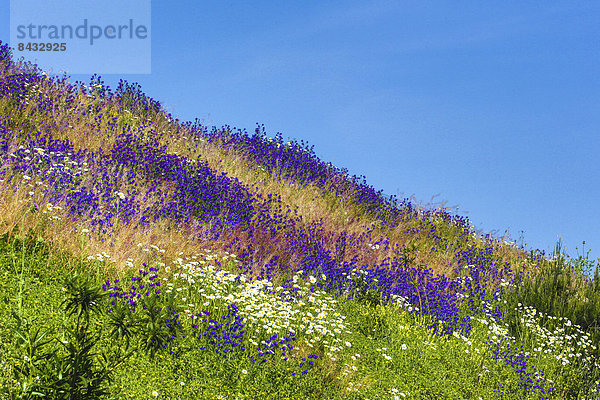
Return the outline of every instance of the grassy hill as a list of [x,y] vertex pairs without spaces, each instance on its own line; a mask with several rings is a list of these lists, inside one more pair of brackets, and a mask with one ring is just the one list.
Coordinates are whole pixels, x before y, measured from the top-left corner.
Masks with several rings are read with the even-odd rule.
[[95,75],[89,84],[69,82],[68,77],[51,77],[29,62],[13,60],[8,47],[0,42],[0,294],[0,394],[6,399],[124,399],[435,399],[600,399],[599,261],[565,256],[559,242],[552,256],[517,246],[508,239],[477,233],[466,218],[439,207],[418,207],[408,199],[388,197],[360,178],[319,159],[307,143],[269,137],[260,125],[254,133],[179,121],[136,85],[123,81],[113,91]]

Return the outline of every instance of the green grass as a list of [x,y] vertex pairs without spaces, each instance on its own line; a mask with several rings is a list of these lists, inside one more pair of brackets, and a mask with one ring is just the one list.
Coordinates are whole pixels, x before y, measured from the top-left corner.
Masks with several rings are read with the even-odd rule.
[[[594,370],[584,363],[586,356],[595,352],[590,337],[565,319],[556,321],[522,306],[510,314],[507,327],[495,326],[490,319],[479,318],[473,325],[473,332],[468,339],[459,335],[444,338],[432,335],[424,326],[433,321],[409,313],[399,305],[385,305],[348,299],[343,301],[330,299],[327,294],[315,292],[316,297],[292,308],[305,317],[310,312],[313,317],[297,339],[287,362],[279,356],[269,356],[264,364],[259,366],[248,361],[252,340],[260,341],[270,335],[261,324],[268,320],[283,324],[286,320],[266,316],[252,324],[247,321],[243,342],[249,350],[224,357],[215,353],[207,340],[184,334],[193,320],[181,318],[184,327],[166,351],[142,345],[151,331],[140,329],[134,334],[128,346],[124,337],[112,336],[105,302],[95,308],[92,300],[106,276],[119,277],[107,262],[77,260],[32,237],[23,240],[5,235],[0,240],[1,307],[0,312],[1,365],[0,392],[3,398],[44,398],[34,393],[46,393],[43,386],[57,377],[60,370],[72,379],[64,385],[71,390],[70,394],[53,394],[49,398],[85,398],[83,373],[71,364],[79,356],[90,371],[101,373],[103,365],[114,366],[114,370],[96,385],[99,393],[103,390],[111,395],[105,398],[162,399],[286,399],[393,399],[398,398],[435,399],[497,399],[500,384],[504,399],[538,398],[524,393],[515,370],[490,356],[489,336],[505,331],[523,341],[532,363],[556,383],[553,398],[585,399],[583,382],[589,382]],[[211,311],[214,317],[225,316],[228,300],[235,298],[240,308],[273,304],[274,299],[251,297],[245,285],[227,280],[233,276],[223,272],[220,278],[192,269],[220,258],[225,269],[235,270],[235,258],[212,253],[177,260],[171,265],[157,264],[166,294],[161,301],[170,302],[184,316],[191,305]],[[91,346],[86,352],[69,329],[84,327]],[[540,338],[541,326],[559,339],[569,335],[573,340],[563,345],[549,346],[550,336]],[[335,320],[342,320],[338,343],[327,338],[327,329],[335,329]],[[301,373],[309,365],[298,366],[309,353],[319,355],[306,374]],[[527,294],[505,296],[507,309],[512,308],[510,302]],[[296,283],[305,291],[311,281],[299,278]],[[293,329],[301,332],[298,321],[290,321]],[[70,352],[63,341],[68,341],[77,347]],[[132,317],[142,321],[145,314],[139,313]],[[543,342],[548,352],[538,351]],[[86,301],[82,293],[91,294]],[[314,314],[328,312],[326,317]],[[187,273],[179,278],[176,272]],[[53,353],[55,358],[43,358]]]

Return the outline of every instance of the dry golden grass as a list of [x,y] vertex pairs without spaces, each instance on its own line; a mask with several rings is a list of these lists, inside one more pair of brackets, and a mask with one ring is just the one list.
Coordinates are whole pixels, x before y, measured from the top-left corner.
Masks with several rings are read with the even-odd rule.
[[[50,116],[37,113],[32,104],[22,109],[9,125],[17,126],[25,120],[29,121],[29,125],[40,131],[51,131],[55,138],[67,139],[73,143],[75,150],[86,149],[93,151],[112,146],[122,127],[128,125],[143,138],[155,137],[162,143],[168,144],[168,152],[204,162],[212,169],[237,179],[254,193],[265,198],[269,195],[279,196],[283,205],[291,210],[293,215],[301,215],[303,224],[320,223],[326,233],[326,248],[335,253],[335,242],[341,234],[357,237],[370,230],[371,235],[345,255],[346,262],[354,257],[360,264],[375,264],[397,256],[400,249],[406,246],[416,246],[413,265],[429,267],[436,273],[452,275],[455,261],[453,249],[431,251],[432,243],[424,234],[406,233],[409,229],[417,227],[421,222],[417,217],[410,218],[391,229],[384,227],[374,218],[363,212],[348,200],[313,185],[301,186],[292,182],[274,178],[269,174],[252,164],[242,155],[225,149],[217,143],[211,143],[190,139],[194,136],[184,127],[178,125],[162,112],[150,120],[133,114],[114,101],[86,95],[79,89],[75,91],[76,100],[68,106],[62,98],[60,85],[47,78],[37,89],[38,95],[52,98],[57,105]],[[132,243],[145,241],[165,249],[167,254],[176,254],[187,249],[191,251],[208,246],[212,248],[226,248],[243,234],[239,232],[230,232],[213,244],[196,243],[184,234],[182,229],[169,228],[167,223],[163,224],[154,236],[131,225],[118,227],[112,237],[114,261],[119,264],[135,253],[131,248]],[[20,192],[3,200],[3,207],[8,210],[3,213],[2,227],[7,231],[15,227],[21,217],[14,202],[24,201],[25,196]],[[523,251],[499,243],[495,248],[502,262],[509,262],[514,269],[522,266],[526,257]],[[107,251],[105,242],[90,240],[85,249],[88,255]],[[285,256],[288,250],[277,245],[268,246],[270,237],[263,240],[274,256]],[[386,239],[390,244],[373,250],[368,244],[379,239]],[[8,102],[4,98],[0,103],[0,113],[11,116]],[[47,239],[59,239],[61,231],[70,227],[64,226],[56,232],[46,231]],[[484,240],[469,238],[469,245],[483,246]],[[64,245],[71,250],[76,246],[68,243],[73,238],[64,240]],[[164,248],[158,242],[164,242]],[[159,224],[153,229],[159,229]]]
[[[36,212],[29,206],[34,198],[28,194],[28,189],[26,185],[21,186],[15,191],[4,182],[0,182],[0,234],[15,234],[20,235],[33,232],[38,236],[53,243],[57,248],[70,253],[76,258],[82,259],[100,254],[108,255],[108,259],[115,265],[117,270],[122,272],[129,258],[138,266],[152,258],[156,261],[169,262],[177,258],[180,253],[189,254],[196,254],[204,250],[203,244],[208,245],[192,238],[192,232],[180,229],[169,221],[160,221],[149,227],[137,227],[137,221],[128,224],[120,223],[106,235],[91,232],[87,221],[82,218],[75,218],[69,214],[64,205],[43,203]],[[164,250],[164,252],[146,251],[151,245]]]

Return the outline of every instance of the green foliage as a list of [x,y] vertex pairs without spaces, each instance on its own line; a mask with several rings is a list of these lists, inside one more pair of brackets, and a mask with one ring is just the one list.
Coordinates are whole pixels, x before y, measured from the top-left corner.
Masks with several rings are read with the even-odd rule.
[[358,273],[353,279],[354,291],[353,298],[360,303],[365,305],[368,307],[375,307],[382,304],[386,304],[386,300],[379,289],[372,282],[368,282],[365,277],[362,273]]
[[[513,309],[518,303],[530,305],[539,311],[557,317],[565,317],[585,329],[598,329],[598,311],[600,307],[600,288],[597,280],[591,281],[577,275],[577,267],[574,267],[572,262],[566,258],[559,241],[556,246],[551,261],[542,264],[542,268],[532,277],[526,277],[521,274],[517,276],[515,286],[507,289],[504,298]],[[580,269],[581,265],[589,265],[587,259],[579,259],[576,264]]]
[[388,320],[389,318],[386,307],[377,304],[372,307],[360,307],[355,315],[356,321],[356,330],[362,334],[363,336],[378,339],[385,339],[389,337],[390,333],[390,329]]
[[[585,257],[579,257],[574,261],[567,258],[562,249],[560,239],[556,245],[552,259],[541,264],[541,269],[531,276],[518,275],[514,286],[507,288],[503,297],[507,305],[506,321],[510,329],[511,334],[521,340],[532,340],[528,335],[531,330],[523,320],[523,307],[534,309],[541,315],[547,315],[536,322],[548,332],[559,331],[564,336],[573,335],[568,328],[572,326],[579,327],[588,334],[592,343],[600,344],[600,330],[598,324],[600,305],[600,294],[597,277],[592,282],[582,274],[592,263]],[[599,365],[586,361],[578,368],[560,366],[556,368],[556,373],[560,376],[563,384],[557,391],[567,398],[577,398],[577,394],[586,386],[585,382],[595,382],[600,374]],[[591,349],[586,347],[592,358],[597,360],[600,353],[600,348]],[[573,352],[583,351],[575,348]]]
[[35,374],[42,366],[54,356],[54,351],[46,351],[46,345],[53,341],[46,338],[48,331],[41,332],[41,327],[33,328],[28,320],[20,318],[17,313],[12,313],[17,323],[13,331],[13,335],[14,346],[11,350],[13,361],[12,369],[15,375],[16,381],[19,387],[20,391],[16,398],[26,399],[44,396],[42,384],[40,382],[39,376]]
[[408,245],[403,248],[399,257],[400,261],[401,261],[403,266],[407,268],[412,267],[416,259],[416,255],[418,250],[418,246],[414,243]]
[[[460,336],[438,337],[426,328],[436,322],[426,316],[408,313],[401,305],[384,300],[361,273],[355,276],[355,297],[339,303],[337,310],[346,316],[350,332],[344,333],[345,347],[334,356],[327,356],[319,343],[310,350],[302,341],[289,362],[274,356],[261,365],[252,364],[241,351],[224,358],[210,348],[208,339],[186,334],[190,323],[166,325],[164,321],[175,318],[190,302],[200,304],[200,300],[184,287],[180,292],[166,288],[161,298],[150,296],[138,298],[135,309],[117,300],[106,313],[108,304],[99,284],[102,273],[63,254],[58,254],[33,235],[18,238],[0,237],[0,300],[7,306],[0,310],[0,387],[0,397],[12,399],[62,399],[153,398],[153,391],[162,399],[258,398],[271,399],[394,399],[398,398],[483,399],[537,399],[537,395],[524,393],[518,375],[504,364],[491,358],[488,340],[496,330],[491,319],[485,323],[475,320],[470,338]],[[566,330],[566,320],[556,321],[550,318],[528,319],[523,305],[535,304],[540,310],[568,313],[586,323],[585,316],[593,318],[597,293],[594,283],[578,280],[571,262],[558,254],[554,261],[543,264],[543,269],[531,278],[521,277],[516,286],[505,288],[503,308],[512,333],[522,340],[533,364],[557,384],[552,398],[590,398],[589,386],[598,379],[598,369],[590,365],[585,355],[570,358],[567,353],[560,355],[574,361],[563,366],[555,357],[536,350],[536,329],[543,328],[563,336],[575,336],[575,331]],[[299,374],[298,359],[308,352],[316,352],[320,358],[306,375]],[[210,303],[211,317],[219,320],[223,315],[222,304]],[[22,299],[21,313],[14,311],[16,292]],[[575,345],[573,352],[584,352]]]
[[111,338],[116,341],[120,341],[124,340],[125,348],[129,349],[131,343],[131,339],[135,336],[135,327],[136,319],[129,307],[120,302],[117,301],[111,312],[106,314],[106,326],[110,331],[109,333]]
[[[594,272],[594,280],[595,286],[599,286],[598,278],[597,278],[600,273],[600,258],[595,262],[589,258],[589,254],[591,250],[588,249],[587,254],[585,251],[585,240],[583,242],[582,254],[578,254],[578,255],[573,261],[573,269],[576,274],[580,277],[591,276],[593,270]],[[596,265],[594,269],[594,264]]]
[[175,337],[179,326],[174,322],[168,326],[164,323],[175,314],[177,314],[176,308],[159,304],[157,297],[154,296],[144,297],[142,303],[142,311],[136,326],[139,328],[138,333],[141,338],[141,348],[150,353],[151,357],[155,356],[156,352],[162,349],[166,349],[171,339]]
[[118,350],[113,354],[97,351],[98,345],[104,337],[96,322],[90,320],[90,315],[97,310],[100,299],[99,290],[87,276],[76,273],[67,277],[66,299],[62,303],[65,307],[65,314],[71,317],[76,315],[76,321],[68,321],[63,330],[63,339],[54,338],[48,339],[51,329],[42,330],[39,326],[34,328],[32,323],[15,313],[16,326],[13,330],[13,337],[16,344],[12,351],[13,369],[13,381],[17,383],[17,388],[8,389],[11,398],[26,399],[40,398],[67,399],[72,400],[97,399],[109,394],[108,388],[113,370],[124,362],[129,355],[121,354]]
[[94,285],[89,277],[78,273],[75,273],[66,279],[65,285],[66,289],[66,298],[63,302],[63,306],[65,307],[67,314],[71,315],[76,314],[78,322],[83,315],[86,322],[89,322],[89,317],[91,313],[100,311],[99,304],[103,297],[100,285]]
[[476,324],[471,338],[453,336],[444,338],[434,335],[426,327],[433,322],[427,316],[411,314],[394,305],[367,307],[357,302],[350,300],[344,303],[344,313],[350,317],[353,327],[352,346],[339,363],[340,369],[336,381],[340,386],[337,398],[360,399],[397,399],[404,398],[427,399],[433,398],[450,399],[485,399],[496,398],[499,387],[505,399],[525,399],[538,397],[524,394],[519,385],[519,380],[515,372],[488,357],[487,334],[487,325]]

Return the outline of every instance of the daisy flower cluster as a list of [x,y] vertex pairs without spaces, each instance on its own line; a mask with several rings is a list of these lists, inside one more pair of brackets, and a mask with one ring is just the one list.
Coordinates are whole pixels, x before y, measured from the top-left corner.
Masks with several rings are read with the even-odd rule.
[[[521,317],[519,321],[529,332],[533,341],[533,351],[539,354],[547,354],[559,361],[563,367],[575,364],[589,373],[594,367],[599,368],[600,364],[597,359],[592,355],[592,351],[597,350],[597,346],[592,341],[589,333],[583,331],[580,326],[572,323],[568,318],[551,316],[541,312],[530,306],[526,306],[518,303],[516,310]],[[594,382],[592,392],[597,394],[600,389],[600,379]],[[549,329],[545,327],[543,321],[547,321],[547,325],[554,325],[554,329]]]
[[[553,317],[537,311],[535,308],[518,303],[516,310],[521,317],[519,322],[527,328],[532,335],[534,342],[533,351],[541,353],[548,353],[555,357],[563,365],[568,365],[574,362],[574,360],[582,360],[584,364],[589,364],[595,361],[589,354],[589,350],[596,350],[597,348],[592,342],[589,334],[581,330],[579,326],[572,324],[568,318],[564,317]],[[541,321],[545,319],[556,322],[558,326],[552,330],[542,326]]]
[[[310,276],[306,281],[301,278],[302,271],[298,271],[291,279],[291,285],[277,286],[271,282],[263,279],[249,279],[245,274],[237,275],[220,268],[221,263],[237,263],[236,256],[227,253],[223,256],[208,252],[184,259],[178,258],[173,261],[173,266],[165,266],[165,272],[174,272],[171,278],[164,278],[167,292],[171,291],[187,305],[186,314],[191,315],[198,306],[205,307],[224,304],[236,304],[247,325],[250,343],[257,345],[260,338],[266,335],[295,333],[304,337],[305,344],[309,347],[322,346],[329,357],[335,358],[335,353],[352,345],[343,337],[351,333],[343,315],[336,311],[337,300],[315,286],[317,279]],[[200,304],[192,304],[190,298],[199,298]]]

